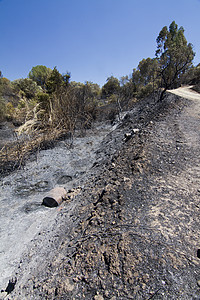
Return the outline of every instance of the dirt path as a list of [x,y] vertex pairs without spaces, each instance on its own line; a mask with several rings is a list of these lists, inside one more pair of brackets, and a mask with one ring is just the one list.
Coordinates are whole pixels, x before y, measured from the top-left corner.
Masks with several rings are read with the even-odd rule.
[[[200,299],[200,261],[198,257],[200,250],[199,204],[200,188],[200,168],[199,164],[200,150],[200,121],[200,100],[196,93],[188,93],[188,89],[182,88],[169,93],[168,97],[161,103],[156,103],[152,100],[140,102],[125,118],[121,125],[105,139],[99,150],[100,159],[92,168],[88,179],[80,195],[68,206],[64,207],[53,231],[36,240],[29,253],[23,259],[16,277],[17,281],[15,290],[7,299],[92,299],[97,300],[110,299],[114,300],[121,299],[171,299]],[[182,92],[182,96],[187,94],[187,100],[173,95]],[[71,204],[75,209],[70,211]]]
[[154,188],[158,187],[161,192],[159,201],[150,208],[149,215],[151,222],[151,226],[158,228],[168,240],[175,238],[180,247],[179,251],[182,252],[184,248],[184,244],[187,244],[185,255],[197,263],[199,263],[196,253],[198,248],[200,248],[200,236],[198,228],[199,211],[200,181],[200,99],[200,94],[193,91],[188,87],[183,87],[169,92],[191,100],[190,104],[181,113],[170,118],[170,116],[164,120],[160,122],[153,135],[152,145],[149,149],[153,154],[152,161],[157,165],[156,159],[160,164],[158,171],[162,174],[156,177]]
[[191,89],[193,87],[191,86],[184,86],[186,87],[181,87],[173,90],[169,90],[167,91],[173,94],[177,95],[190,100],[194,100],[195,102],[195,100],[199,101],[200,99],[200,94],[196,92]]
[[[173,284],[175,289],[173,299],[199,299],[199,283],[200,275],[198,270],[200,261],[197,256],[197,252],[200,247],[199,215],[200,203],[200,101],[200,95],[190,90],[190,88],[180,88],[169,92],[190,100],[187,106],[179,113],[169,115],[158,123],[151,134],[146,155],[150,158],[152,175],[150,181],[150,194],[152,199],[152,203],[147,212],[147,221],[152,230],[157,230],[164,240],[165,247],[174,250],[169,252],[169,257],[171,256],[173,268]],[[167,299],[167,295],[163,292],[162,299]],[[172,295],[169,294],[168,298],[172,299]]]

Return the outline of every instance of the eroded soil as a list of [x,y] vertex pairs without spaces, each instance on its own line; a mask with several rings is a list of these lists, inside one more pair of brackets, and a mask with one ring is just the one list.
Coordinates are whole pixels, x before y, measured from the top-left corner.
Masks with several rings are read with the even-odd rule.
[[17,280],[13,291],[6,299],[113,299],[200,299],[200,288],[199,251],[200,247],[199,220],[200,171],[199,162],[199,144],[200,138],[199,131],[200,101],[198,96],[188,100],[169,94],[163,103],[156,103],[151,99],[139,103],[124,119],[117,129],[107,136],[98,151],[96,161],[81,191],[64,206],[55,222],[48,231],[44,231],[31,242],[29,252],[23,257],[16,274],[13,274],[13,280]]

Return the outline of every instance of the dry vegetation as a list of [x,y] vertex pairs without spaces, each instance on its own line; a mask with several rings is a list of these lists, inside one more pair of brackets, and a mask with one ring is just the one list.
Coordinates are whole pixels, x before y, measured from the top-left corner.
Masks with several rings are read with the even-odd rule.
[[33,154],[37,156],[37,153],[41,150],[49,148],[54,146],[58,140],[68,136],[68,132],[66,130],[56,129],[52,129],[45,132],[41,130],[31,134],[32,135],[26,135],[22,138],[17,138],[12,142],[6,143],[0,151],[0,164],[1,174],[5,175],[17,168],[23,167],[25,162],[30,155]]
[[18,135],[23,134],[25,138],[18,138],[8,145],[4,146],[0,153],[0,165],[3,172],[22,166],[27,157],[31,154],[50,146],[62,137],[68,134],[73,138],[74,132],[78,129],[84,134],[85,130],[91,127],[94,120],[103,120],[107,119],[113,122],[116,116],[120,117],[122,110],[130,108],[135,102],[152,94],[156,101],[162,101],[166,94],[166,90],[180,86],[182,84],[195,84],[194,89],[199,92],[200,73],[199,64],[196,68],[192,65],[192,61],[195,55],[191,44],[188,44],[182,27],[178,28],[178,25],[173,21],[168,28],[164,26],[157,38],[157,50],[155,53],[155,58],[148,58],[140,61],[137,68],[133,70],[132,76],[124,76],[119,80],[113,76],[107,78],[106,82],[101,89],[98,84],[90,82],[81,83],[77,82],[70,82],[70,74],[60,74],[56,67],[52,70],[46,66],[40,65],[33,67],[28,76],[30,78],[20,79],[11,82],[3,76],[0,70],[0,123],[6,120],[13,123],[17,128]]

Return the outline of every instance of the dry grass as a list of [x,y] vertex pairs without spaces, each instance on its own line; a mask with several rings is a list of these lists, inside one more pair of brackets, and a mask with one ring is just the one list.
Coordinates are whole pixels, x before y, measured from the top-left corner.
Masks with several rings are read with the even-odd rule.
[[19,138],[12,142],[7,143],[0,151],[0,174],[5,175],[9,173],[15,169],[23,167],[25,162],[30,156],[32,154],[36,155],[41,150],[42,150],[54,147],[56,143],[60,140],[69,136],[69,132],[64,129],[52,128],[48,129],[50,130],[40,131],[36,131],[29,135],[24,135],[23,138]]

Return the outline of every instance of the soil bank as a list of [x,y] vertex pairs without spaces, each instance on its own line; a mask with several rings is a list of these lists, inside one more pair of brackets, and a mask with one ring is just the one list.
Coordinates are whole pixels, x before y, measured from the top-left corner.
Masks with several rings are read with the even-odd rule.
[[200,299],[200,280],[199,257],[200,242],[199,225],[199,197],[200,193],[199,180],[200,176],[199,157],[200,152],[199,143],[200,139],[199,128],[200,103],[199,99],[190,100],[169,94],[167,98],[161,103],[157,103],[152,99],[147,99],[137,104],[134,109],[127,114],[119,126],[105,138],[97,152],[96,160],[81,190],[64,205],[58,217],[49,229],[37,236],[30,244],[29,250],[23,257],[17,271],[13,276],[14,290],[8,295],[6,299],[96,299]]

